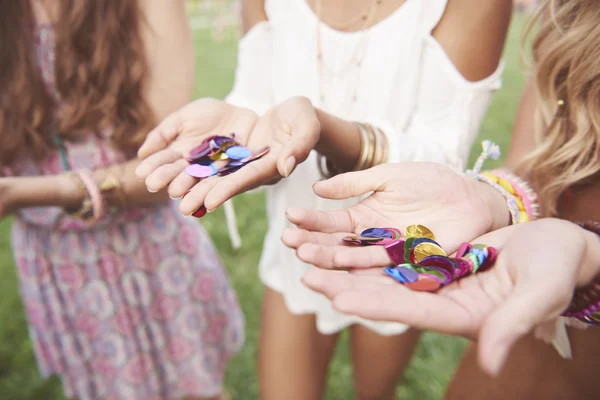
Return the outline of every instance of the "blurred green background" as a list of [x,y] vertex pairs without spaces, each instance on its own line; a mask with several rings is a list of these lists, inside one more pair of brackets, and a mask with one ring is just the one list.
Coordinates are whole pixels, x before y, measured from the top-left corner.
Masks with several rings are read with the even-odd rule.
[[[227,375],[227,388],[234,400],[257,399],[256,358],[262,288],[257,275],[257,266],[266,229],[264,195],[260,193],[241,195],[235,201],[240,231],[243,239],[243,248],[235,252],[230,246],[222,210],[217,211],[202,219],[222,256],[246,316],[247,326],[247,341],[244,349],[229,365]],[[17,279],[10,249],[10,218],[0,222],[0,400],[46,400],[63,399],[61,387],[57,379],[42,381],[39,376],[28,337],[25,316],[19,296]],[[423,338],[402,383],[398,386],[398,395],[403,399],[440,399],[466,344],[466,340],[429,333]],[[231,88],[236,59],[237,28],[226,29],[217,36],[206,28],[206,19],[200,18],[198,10],[192,10],[191,17],[194,26],[197,76],[195,91],[197,97],[212,97],[223,98]],[[495,95],[479,137],[493,139],[506,151],[509,143],[512,123],[524,81],[524,70],[519,57],[519,48],[525,16],[515,14],[506,49],[503,88]],[[334,400],[353,398],[351,370],[347,339],[343,336],[330,369],[327,398]],[[472,160],[479,151],[479,140],[473,150]]]

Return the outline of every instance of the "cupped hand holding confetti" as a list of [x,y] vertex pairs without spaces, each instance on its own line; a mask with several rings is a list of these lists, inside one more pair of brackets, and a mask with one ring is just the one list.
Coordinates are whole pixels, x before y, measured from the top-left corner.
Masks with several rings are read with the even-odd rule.
[[[274,107],[260,118],[249,110],[235,107],[213,99],[202,99],[188,105],[170,116],[151,132],[138,154],[143,160],[136,171],[139,178],[145,180],[149,190],[158,191],[168,186],[170,196],[174,198],[184,197],[179,208],[185,216],[202,207],[212,211],[234,196],[262,185],[274,183],[283,177],[289,176],[297,165],[305,160],[315,146],[320,136],[320,125],[314,108],[307,98],[295,97]],[[225,136],[235,133],[235,140],[254,153],[270,148],[262,157],[226,175],[209,174],[205,177],[199,178],[184,172],[190,164],[188,159],[192,151],[202,145],[205,140],[213,136]],[[217,161],[216,168],[224,166]]]
[[[384,227],[389,226],[403,230],[411,224],[424,224],[436,233],[437,241],[448,255],[457,250],[459,245],[492,230],[495,224],[488,194],[495,196],[486,186],[469,177],[457,174],[449,168],[436,163],[399,163],[382,165],[368,170],[340,175],[314,185],[314,192],[321,197],[332,199],[344,199],[372,193],[359,203],[345,210],[324,211],[301,209],[289,209],[286,216],[297,228],[286,229],[281,240],[288,246],[295,249],[299,258],[308,263],[324,268],[368,268],[376,266],[384,267],[391,264],[391,259],[383,246],[353,247],[342,245],[341,240],[348,235],[359,234],[364,230],[375,226]],[[501,198],[499,207],[506,209]]]
[[550,324],[566,310],[571,301],[574,289],[586,285],[600,272],[600,256],[597,236],[563,220],[544,219],[539,221],[507,227],[478,238],[472,243],[484,243],[498,249],[498,257],[494,267],[450,284],[436,293],[414,291],[386,276],[382,269],[361,270],[346,274],[314,268],[304,278],[305,284],[333,300],[334,307],[341,312],[375,320],[397,321],[419,328],[478,339],[479,359],[483,368],[490,374],[498,374],[511,347],[517,339],[539,327]]

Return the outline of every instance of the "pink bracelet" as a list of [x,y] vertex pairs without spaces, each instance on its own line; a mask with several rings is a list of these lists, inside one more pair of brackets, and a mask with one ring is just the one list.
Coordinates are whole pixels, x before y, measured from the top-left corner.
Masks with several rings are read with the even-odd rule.
[[532,221],[539,218],[540,214],[540,208],[537,195],[526,181],[504,169],[497,169],[492,171],[493,174],[509,182],[520,197],[531,222]]
[[84,184],[89,195],[92,203],[93,211],[93,222],[96,222],[101,219],[106,215],[106,205],[98,186],[94,181],[91,172],[88,170],[78,170],[76,172],[79,177]]

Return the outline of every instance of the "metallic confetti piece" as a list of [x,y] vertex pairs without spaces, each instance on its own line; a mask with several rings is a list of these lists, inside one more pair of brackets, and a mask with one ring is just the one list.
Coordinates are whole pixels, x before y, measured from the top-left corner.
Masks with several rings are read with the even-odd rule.
[[394,235],[393,238],[398,239],[402,238],[402,233],[399,229],[395,228],[389,228],[385,227],[387,228],[381,228],[390,232]]
[[471,250],[472,247],[470,243],[464,242],[459,246],[456,256],[458,257],[462,257]]
[[389,257],[393,263],[397,265],[405,262],[404,255],[404,242],[401,240],[395,242],[391,244],[385,245],[385,249]]
[[394,235],[393,233],[383,228],[370,228],[361,232],[361,236],[366,237],[375,237],[382,238],[391,239],[395,236]]
[[234,160],[242,160],[251,156],[252,155],[251,151],[247,148],[242,146],[236,145],[238,146],[233,146],[228,148],[225,152],[228,157]]
[[218,151],[210,155],[210,159],[214,161],[224,161],[230,158],[228,156],[225,152],[219,151]]
[[442,248],[438,244],[430,243],[421,243],[416,245],[413,249],[413,254],[414,260],[418,263],[426,257],[434,255],[446,256],[446,254]]
[[488,256],[482,265],[480,266],[479,271],[482,272],[489,269],[490,268],[495,264],[497,257],[497,252],[496,248],[492,247],[487,247],[488,255]]
[[261,158],[265,155],[270,151],[270,147],[266,147],[253,154],[249,157],[242,160],[242,162],[247,163],[249,163],[256,160]]
[[408,263],[412,263],[411,256],[412,251],[413,247],[413,242],[419,238],[412,237],[407,239],[406,239],[404,243],[404,262]]
[[439,282],[431,277],[426,275],[420,274],[417,281],[405,284],[405,286],[411,289],[411,290],[420,291],[434,292],[438,290],[441,286]]
[[429,267],[435,267],[443,269],[448,272],[448,273],[453,279],[455,272],[456,266],[452,259],[444,256],[435,255],[429,256],[423,259],[418,265]]
[[405,237],[408,238],[420,238],[424,237],[435,240],[435,236],[434,235],[427,227],[420,225],[411,225],[406,228],[405,233]]
[[474,248],[481,250],[482,252],[483,250],[484,256],[487,260],[488,254],[488,247],[489,246],[480,244],[476,244],[471,247]]
[[198,178],[206,178],[214,175],[218,172],[216,167],[212,164],[208,166],[193,164],[188,166],[185,170],[187,174],[193,177]]

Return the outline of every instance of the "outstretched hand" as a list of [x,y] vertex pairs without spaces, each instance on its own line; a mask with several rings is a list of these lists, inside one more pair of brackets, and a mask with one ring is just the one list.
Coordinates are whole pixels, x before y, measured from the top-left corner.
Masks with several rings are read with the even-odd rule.
[[[149,134],[138,155],[143,160],[135,172],[139,178],[145,180],[148,190],[157,191],[168,187],[169,195],[174,198],[185,197],[181,202],[180,209],[184,215],[189,215],[203,205],[210,211],[215,209],[236,195],[259,186],[272,183],[291,174],[296,165],[304,161],[319,139],[320,125],[313,107],[308,99],[297,97],[277,105],[260,118],[254,112],[212,99],[201,99],[187,105],[167,118]],[[188,163],[185,159],[191,151],[210,136],[231,134],[235,133],[238,142],[255,152],[269,145],[270,151],[264,157],[245,166],[235,173],[225,176],[214,176],[201,181],[188,175],[184,170]]]
[[397,164],[386,164],[363,171],[340,175],[314,185],[314,192],[321,197],[331,199],[344,199],[373,193],[357,204],[345,210],[324,211],[301,209],[288,209],[287,218],[299,228],[286,229],[281,239],[287,246],[296,249],[298,257],[303,261],[322,268],[366,268],[389,265],[391,261],[384,248],[379,246],[361,247],[342,246],[341,239],[346,235],[359,233],[365,229],[373,227],[392,227],[404,230],[408,225],[417,224],[425,225],[435,232],[437,242],[449,253],[455,252],[461,243],[482,235],[491,230],[493,219],[486,185],[454,172],[450,168],[434,163],[401,163]]
[[466,277],[443,288],[437,293],[412,291],[384,275],[381,269],[362,270],[348,274],[314,268],[303,277],[306,285],[332,299],[334,307],[341,312],[375,320],[397,321],[419,328],[478,339],[480,364],[491,375],[498,374],[511,347],[517,339],[541,325],[554,320],[569,306],[574,288],[585,285],[599,272],[600,260],[596,236],[566,221],[548,219],[509,227],[490,233],[471,242],[493,246],[500,250],[495,267],[487,271]]

